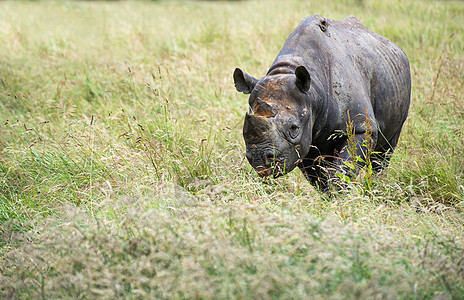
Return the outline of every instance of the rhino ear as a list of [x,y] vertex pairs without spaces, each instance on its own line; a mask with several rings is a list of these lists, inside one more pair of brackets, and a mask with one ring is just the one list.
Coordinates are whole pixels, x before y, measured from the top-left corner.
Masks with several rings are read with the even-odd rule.
[[303,93],[307,93],[309,91],[311,80],[309,73],[305,67],[303,66],[298,66],[295,71],[296,81],[296,85]]
[[233,75],[235,86],[237,90],[237,91],[242,92],[245,94],[250,94],[254,87],[258,81],[257,79],[249,75],[238,68],[236,68]]

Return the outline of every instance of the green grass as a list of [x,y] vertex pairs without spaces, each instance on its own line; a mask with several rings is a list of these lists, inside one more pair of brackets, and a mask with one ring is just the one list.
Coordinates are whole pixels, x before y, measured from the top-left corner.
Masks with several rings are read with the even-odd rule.
[[[464,143],[464,74],[464,5],[459,1],[313,1],[83,2],[0,2],[0,298],[163,298],[464,299]],[[342,193],[322,194],[312,188],[298,169],[278,180],[261,180],[246,162],[241,134],[243,117],[248,106],[246,97],[236,92],[231,77],[236,66],[257,77],[264,75],[288,35],[306,15],[319,14],[336,20],[354,14],[370,29],[389,38],[403,48],[410,59],[412,75],[412,101],[410,113],[389,169],[372,177],[366,189],[364,172]]]

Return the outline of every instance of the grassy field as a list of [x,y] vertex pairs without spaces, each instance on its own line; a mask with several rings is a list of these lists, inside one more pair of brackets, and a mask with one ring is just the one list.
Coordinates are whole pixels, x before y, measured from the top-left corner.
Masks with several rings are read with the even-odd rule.
[[[222,298],[391,299],[464,299],[464,3],[460,1],[365,0],[351,1],[114,2],[0,2],[0,298],[129,298]],[[412,77],[412,102],[410,113],[389,169],[370,178],[368,172],[361,172],[355,182],[339,193],[323,194],[309,186],[299,170],[276,180],[261,180],[246,162],[241,133],[244,115],[248,108],[247,98],[235,91],[231,74],[236,66],[257,77],[263,77],[288,35],[305,16],[316,13],[337,20],[354,14],[370,29],[389,38],[405,50],[410,60]]]

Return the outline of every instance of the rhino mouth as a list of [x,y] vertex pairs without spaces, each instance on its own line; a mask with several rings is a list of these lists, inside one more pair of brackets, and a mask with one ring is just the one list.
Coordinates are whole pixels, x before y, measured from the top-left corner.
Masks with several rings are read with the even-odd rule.
[[258,167],[255,169],[260,177],[267,177],[271,176],[273,172],[273,168],[269,167],[269,168],[262,167]]
[[273,178],[277,178],[284,175],[285,174],[284,170],[280,167],[280,164],[276,164],[269,167],[259,166],[255,168],[255,169],[259,176],[263,178],[273,176]]

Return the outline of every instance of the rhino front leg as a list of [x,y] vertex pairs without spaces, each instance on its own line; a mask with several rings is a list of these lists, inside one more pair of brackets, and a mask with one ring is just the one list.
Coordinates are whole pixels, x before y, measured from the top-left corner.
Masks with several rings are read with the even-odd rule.
[[323,157],[321,153],[317,147],[311,147],[311,148],[307,156],[301,160],[298,166],[308,181],[314,186],[322,191],[326,191],[328,187],[328,176],[327,169],[324,165],[323,161]]
[[345,138],[338,148],[338,154],[335,155],[334,166],[330,173],[330,180],[337,180],[342,175],[352,178],[356,176],[360,168],[364,167],[369,160],[377,140],[377,132],[375,131],[366,132],[365,130],[354,133],[354,136],[349,136]]

